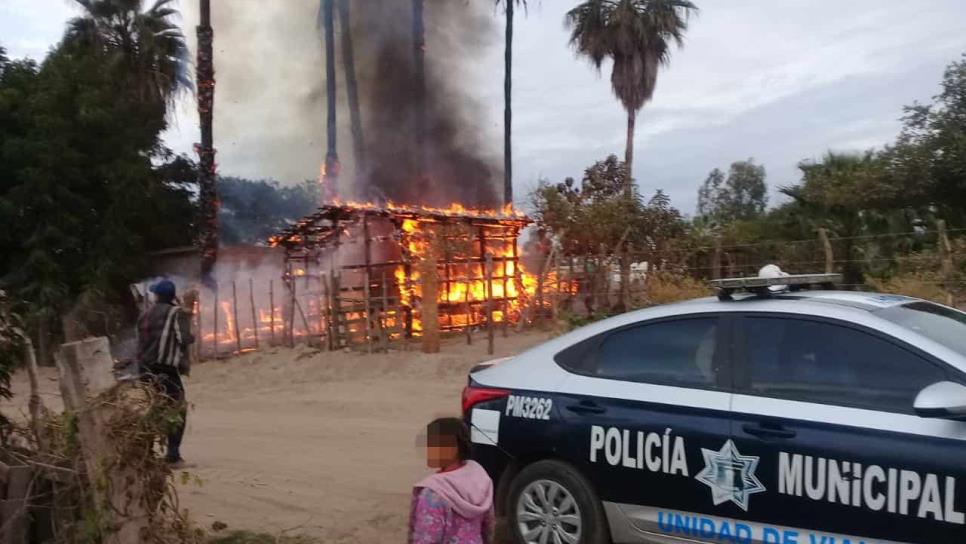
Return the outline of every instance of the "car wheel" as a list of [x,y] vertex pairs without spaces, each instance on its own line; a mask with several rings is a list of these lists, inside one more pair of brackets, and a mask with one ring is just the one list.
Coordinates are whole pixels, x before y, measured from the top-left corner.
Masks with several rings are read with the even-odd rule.
[[604,544],[609,542],[608,530],[601,505],[588,482],[572,467],[561,462],[546,460],[529,465],[516,476],[511,487],[507,504],[508,528],[517,544]]

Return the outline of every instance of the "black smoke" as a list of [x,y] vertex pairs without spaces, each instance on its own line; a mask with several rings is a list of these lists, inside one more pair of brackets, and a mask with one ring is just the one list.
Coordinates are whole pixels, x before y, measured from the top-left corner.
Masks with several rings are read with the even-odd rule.
[[[485,151],[495,143],[482,141],[486,121],[476,98],[469,70],[495,37],[493,5],[477,0],[425,0],[424,20],[426,31],[425,62],[425,96],[421,92],[415,61],[412,0],[355,0],[351,2],[352,33],[355,50],[366,156],[365,168],[356,168],[357,196],[368,199],[441,206],[457,201],[469,206],[494,207],[500,203],[498,188],[502,173]],[[420,103],[425,101],[425,142],[420,139]],[[340,142],[340,154],[351,161],[351,142],[343,138]],[[339,115],[348,118],[345,102],[341,100]],[[340,92],[346,88],[340,80]],[[479,9],[485,3],[489,9]]]

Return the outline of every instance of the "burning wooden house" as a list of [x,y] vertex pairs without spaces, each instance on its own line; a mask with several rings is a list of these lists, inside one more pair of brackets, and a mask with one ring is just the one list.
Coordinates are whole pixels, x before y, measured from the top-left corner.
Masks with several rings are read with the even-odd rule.
[[393,339],[420,336],[429,322],[436,323],[442,332],[520,320],[524,303],[535,287],[537,281],[522,269],[516,243],[521,230],[532,221],[512,210],[480,211],[455,206],[445,209],[393,205],[337,204],[324,206],[270,240],[271,245],[285,249],[285,279],[292,301],[285,309],[291,316],[290,321],[311,330],[313,321],[330,348],[361,344],[382,345]]

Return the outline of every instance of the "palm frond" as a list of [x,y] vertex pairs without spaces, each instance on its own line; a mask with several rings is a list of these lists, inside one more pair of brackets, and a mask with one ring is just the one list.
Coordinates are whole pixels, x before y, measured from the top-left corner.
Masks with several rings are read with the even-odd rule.
[[565,21],[571,32],[570,42],[578,54],[587,57],[599,71],[604,59],[611,58],[614,64],[611,80],[613,90],[629,112],[636,112],[652,97],[656,86],[658,67],[670,61],[671,43],[681,47],[691,14],[697,12],[697,7],[689,0],[586,0],[567,13]]
[[84,10],[84,14],[70,21],[65,39],[70,44],[94,49],[104,55],[104,68],[116,73],[137,99],[153,103],[170,104],[180,91],[193,88],[189,70],[190,64],[185,37],[180,27],[171,20],[180,14],[172,5],[173,0],[155,0],[149,9],[142,11],[144,0],[75,0]]

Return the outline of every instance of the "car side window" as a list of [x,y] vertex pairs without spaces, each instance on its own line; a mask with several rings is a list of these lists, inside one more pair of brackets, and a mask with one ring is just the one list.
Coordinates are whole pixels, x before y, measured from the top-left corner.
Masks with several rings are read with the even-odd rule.
[[853,328],[826,322],[784,317],[745,317],[744,327],[747,388],[752,394],[826,404],[850,406],[901,413],[913,413],[914,399],[924,387],[946,379],[946,371],[910,351],[877,336]]
[[717,344],[718,318],[704,317],[644,324],[619,330],[605,336],[598,346],[594,358],[593,373],[602,378],[696,387],[712,387],[716,385],[715,359]]

